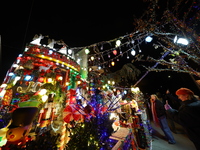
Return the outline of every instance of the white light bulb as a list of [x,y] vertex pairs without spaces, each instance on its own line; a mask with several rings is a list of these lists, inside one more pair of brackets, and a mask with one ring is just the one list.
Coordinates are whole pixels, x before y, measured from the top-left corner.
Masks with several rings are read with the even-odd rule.
[[119,40],[117,40],[116,43],[116,47],[119,47],[121,45],[121,41]]
[[43,95],[42,97],[42,101],[45,102],[47,101],[48,97],[47,95]]
[[174,42],[175,43],[176,43],[184,45],[188,45],[189,43],[189,42],[187,39],[183,38],[179,38],[176,36],[175,35]]
[[46,94],[47,90],[45,89],[41,89],[39,93],[39,95],[43,95]]
[[177,43],[185,45],[188,45],[189,43],[187,39],[183,38],[179,38],[177,41]]
[[21,77],[20,76],[16,76],[13,82],[13,85],[15,85],[18,80],[20,80]]
[[49,55],[53,54],[53,50],[49,50]]
[[136,53],[134,49],[132,49],[131,53],[134,57]]
[[16,64],[13,64],[12,67],[14,68],[16,68],[20,65]]
[[3,88],[4,88],[8,85],[6,84],[2,84],[0,87]]
[[9,77],[10,75],[10,77],[14,75],[13,71],[12,73],[11,71],[8,75]]
[[89,49],[85,49],[85,53],[88,54],[90,53]]
[[68,49],[68,54],[72,55],[70,54],[72,54],[72,50],[70,49]]
[[175,36],[174,41],[175,44],[177,41],[177,36]]
[[32,77],[33,76],[27,75],[26,75],[24,79],[25,81],[29,81]]
[[147,42],[150,42],[154,39],[152,37],[148,36],[145,38],[146,43]]

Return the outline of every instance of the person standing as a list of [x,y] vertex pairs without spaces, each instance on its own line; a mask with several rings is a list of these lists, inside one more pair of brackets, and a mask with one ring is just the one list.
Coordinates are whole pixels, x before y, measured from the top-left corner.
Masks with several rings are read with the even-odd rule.
[[194,92],[187,88],[181,88],[176,91],[176,94],[181,101],[182,101],[181,105],[178,110],[172,109],[170,105],[169,104],[165,104],[166,114],[167,112],[168,116],[176,122],[183,126],[186,131],[189,138],[194,144],[197,150],[200,150],[200,101],[195,97]]
[[154,123],[156,126],[160,126],[165,135],[168,140],[168,143],[171,144],[175,144],[176,142],[172,133],[169,127],[167,122],[165,110],[164,105],[161,101],[159,101],[157,96],[154,94],[152,94],[150,98],[151,104],[151,109]]
[[167,90],[165,96],[165,100],[168,100],[168,102],[170,105],[171,106],[175,109],[178,109],[179,108],[181,104],[181,100],[179,99],[175,96],[171,94],[169,90]]

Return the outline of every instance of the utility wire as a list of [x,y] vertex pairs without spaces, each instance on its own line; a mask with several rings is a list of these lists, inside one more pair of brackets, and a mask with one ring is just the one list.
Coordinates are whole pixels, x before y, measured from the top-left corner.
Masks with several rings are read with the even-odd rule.
[[31,6],[28,18],[26,27],[25,31],[24,38],[22,45],[22,50],[20,51],[23,51],[25,44],[26,39],[28,31],[30,21],[33,8],[34,2],[34,0],[32,0]]

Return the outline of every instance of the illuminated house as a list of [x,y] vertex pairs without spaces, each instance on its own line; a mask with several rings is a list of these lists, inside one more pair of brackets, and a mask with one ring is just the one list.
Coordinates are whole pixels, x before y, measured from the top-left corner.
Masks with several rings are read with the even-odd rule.
[[[1,108],[1,113],[7,112],[1,115],[5,116],[12,114],[13,119],[2,118],[3,122],[0,128],[0,147],[5,146],[16,145],[23,146],[27,142],[32,140],[32,137],[27,139],[29,133],[32,129],[36,129],[39,133],[43,131],[44,128],[48,128],[54,124],[58,123],[59,129],[63,128],[63,119],[59,120],[60,115],[62,119],[62,112],[66,105],[76,102],[76,90],[77,86],[83,86],[86,88],[87,84],[86,80],[87,76],[87,56],[82,53],[80,58],[78,52],[75,58],[79,60],[79,63],[75,60],[73,51],[66,48],[68,46],[61,44],[61,49],[56,49],[52,46],[56,43],[52,42],[48,45],[40,44],[42,37],[42,35],[27,45],[23,53],[18,56],[16,60],[8,71],[0,88],[0,97],[2,109]],[[32,117],[28,118],[25,114]]]

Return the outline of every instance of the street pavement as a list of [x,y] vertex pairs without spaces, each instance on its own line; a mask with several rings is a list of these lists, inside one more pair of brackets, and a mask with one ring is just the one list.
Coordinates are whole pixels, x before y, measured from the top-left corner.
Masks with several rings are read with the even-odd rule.
[[[155,127],[153,123],[151,123],[152,127],[152,150],[196,150],[195,147],[191,141],[190,141],[185,133],[183,128],[178,124],[174,123],[176,129],[176,133],[174,132],[172,132],[174,137],[176,141],[176,144],[168,144],[168,141],[166,140],[163,132],[160,128],[156,127]],[[169,121],[168,122],[168,123],[171,129],[172,127]]]

